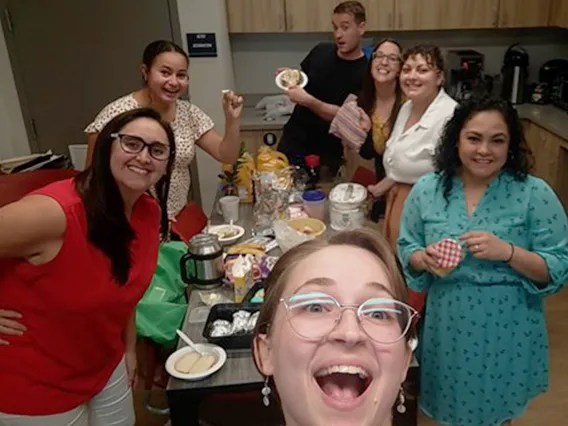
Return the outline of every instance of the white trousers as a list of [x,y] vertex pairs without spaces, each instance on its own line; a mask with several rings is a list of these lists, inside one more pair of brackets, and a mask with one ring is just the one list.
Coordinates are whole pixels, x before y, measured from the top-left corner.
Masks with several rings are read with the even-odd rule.
[[128,382],[125,363],[123,359],[112,374],[107,384],[102,391],[86,403],[67,412],[58,414],[42,416],[34,416],[16,415],[0,413],[0,426],[126,426],[135,426],[135,419],[133,397]]

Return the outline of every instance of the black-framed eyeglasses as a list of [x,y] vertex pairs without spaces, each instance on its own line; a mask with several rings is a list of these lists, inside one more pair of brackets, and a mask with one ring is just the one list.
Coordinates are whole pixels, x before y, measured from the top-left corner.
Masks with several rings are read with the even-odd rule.
[[359,305],[340,304],[334,297],[322,292],[313,292],[309,293],[297,293],[279,300],[285,305],[287,317],[292,329],[298,336],[308,339],[321,339],[332,331],[340,321],[344,310],[349,309],[356,310],[358,321],[365,333],[374,341],[381,344],[392,344],[402,339],[408,332],[419,314],[414,308],[400,301],[389,298],[372,298]]
[[122,149],[127,153],[132,154],[137,154],[143,151],[146,146],[151,157],[159,161],[164,161],[169,158],[170,150],[169,146],[159,142],[148,143],[138,136],[118,133],[111,134],[111,138],[118,138]]
[[390,62],[393,63],[397,63],[401,62],[401,58],[399,55],[393,54],[385,54],[379,51],[375,51],[372,56],[374,60],[375,59],[381,60],[385,58]]

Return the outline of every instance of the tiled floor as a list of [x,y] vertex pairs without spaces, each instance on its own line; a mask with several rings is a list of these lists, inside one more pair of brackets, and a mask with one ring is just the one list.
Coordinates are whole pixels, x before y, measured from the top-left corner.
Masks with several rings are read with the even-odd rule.
[[[518,420],[514,422],[514,426],[560,426],[568,424],[568,288],[559,294],[548,298],[547,305],[547,320],[550,339],[550,364],[551,371],[549,392],[535,399],[529,406],[524,416]],[[145,412],[141,405],[142,392],[137,391],[135,395],[137,410],[137,426],[163,426],[168,418],[152,416]],[[227,410],[226,420],[214,426],[233,426],[242,423],[234,420],[244,418],[246,413],[260,408],[254,407],[233,407],[233,409],[224,406],[223,411]],[[419,426],[434,426],[438,424],[422,416],[419,420]],[[156,390],[155,395],[156,401],[162,401],[165,405],[164,393]],[[214,409],[205,407],[205,416]]]

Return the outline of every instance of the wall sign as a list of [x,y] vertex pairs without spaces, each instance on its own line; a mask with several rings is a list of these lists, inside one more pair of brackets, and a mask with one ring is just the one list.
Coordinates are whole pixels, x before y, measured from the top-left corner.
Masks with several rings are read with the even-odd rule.
[[189,57],[217,57],[217,49],[215,33],[187,33],[187,37],[188,51]]

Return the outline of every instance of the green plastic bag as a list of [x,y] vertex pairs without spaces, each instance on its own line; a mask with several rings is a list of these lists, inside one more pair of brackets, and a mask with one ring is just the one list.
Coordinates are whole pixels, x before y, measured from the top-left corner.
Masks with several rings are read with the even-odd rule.
[[157,267],[151,283],[145,294],[138,304],[136,310],[136,326],[138,336],[148,338],[156,343],[166,347],[173,347],[177,341],[176,330],[181,327],[187,311],[188,304],[186,294],[186,284],[181,280],[179,266],[181,256],[187,252],[187,246],[182,242],[175,241],[162,244],[160,248]]

